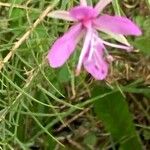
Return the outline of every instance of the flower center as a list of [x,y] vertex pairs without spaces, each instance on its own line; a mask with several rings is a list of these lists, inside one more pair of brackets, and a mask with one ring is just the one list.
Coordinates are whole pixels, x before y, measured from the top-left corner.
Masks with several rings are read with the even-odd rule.
[[92,19],[84,19],[80,21],[82,22],[80,23],[82,23],[84,27],[88,28],[91,27],[92,23]]
[[93,19],[97,17],[98,13],[93,7],[89,6],[77,6],[70,10],[70,15],[76,20],[80,22],[86,27],[89,27],[87,26],[91,25]]

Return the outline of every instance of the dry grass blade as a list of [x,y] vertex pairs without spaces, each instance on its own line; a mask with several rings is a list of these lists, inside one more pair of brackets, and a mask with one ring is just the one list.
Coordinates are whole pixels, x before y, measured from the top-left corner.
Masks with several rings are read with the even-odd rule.
[[[13,4],[13,7],[16,8],[28,10],[33,10],[38,11],[38,10],[34,8],[35,9],[28,7],[16,4]],[[8,7],[12,7],[12,4],[10,3],[6,3],[0,2],[0,6]]]
[[56,130],[58,133],[60,131],[67,126],[69,126],[70,123],[74,121],[80,117],[84,114],[88,112],[91,108],[90,106],[89,108],[87,108],[82,111],[78,114],[73,117],[74,118],[69,119],[66,123],[62,125],[57,129]]

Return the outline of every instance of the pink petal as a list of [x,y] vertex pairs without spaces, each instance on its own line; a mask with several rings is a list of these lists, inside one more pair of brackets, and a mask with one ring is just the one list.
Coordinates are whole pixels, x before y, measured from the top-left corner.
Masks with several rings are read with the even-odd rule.
[[49,52],[47,57],[50,65],[51,67],[56,68],[62,66],[67,60],[73,52],[75,48],[76,45],[81,37],[82,30],[82,26],[81,24],[77,24],[77,25],[72,26],[67,33],[66,33],[61,37],[58,39],[56,41],[53,45]]
[[69,12],[61,10],[57,10],[59,11],[53,11],[48,14],[48,18],[49,17],[57,19],[61,19],[69,21],[75,21],[74,18],[71,17]]
[[87,6],[87,1],[85,0],[80,0],[80,5],[85,6]]
[[84,68],[97,80],[101,80],[105,79],[108,73],[108,63],[106,62],[101,54],[103,53],[103,50],[100,46],[99,49],[93,54],[93,58],[89,61],[88,57],[89,56],[85,57],[84,62]]
[[70,11],[70,15],[77,20],[86,20],[96,17],[98,14],[96,10],[92,7],[88,6],[79,6],[72,8]]
[[91,39],[93,31],[92,28],[89,28],[86,33],[84,42],[83,47],[81,51],[81,52],[77,66],[76,72],[77,74],[77,76],[80,72],[84,58],[85,57],[91,42]]
[[101,0],[96,4],[95,9],[99,12],[103,11],[104,8],[111,2],[113,1],[111,0]]
[[134,35],[138,36],[142,34],[141,31],[137,25],[136,25],[130,20],[125,17],[115,16],[114,16],[105,15],[101,16],[97,19],[94,21],[94,25],[100,29],[109,31],[114,33],[126,35]]

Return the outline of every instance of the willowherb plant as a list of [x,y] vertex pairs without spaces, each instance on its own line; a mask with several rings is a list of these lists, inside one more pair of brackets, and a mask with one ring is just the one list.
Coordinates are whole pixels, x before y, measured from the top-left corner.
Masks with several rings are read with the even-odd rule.
[[[133,35],[137,36],[141,35],[141,31],[138,26],[133,23],[132,21],[125,17],[117,16],[112,16],[105,14],[104,15],[100,14],[106,6],[112,2],[112,0],[102,0],[97,3],[95,7],[88,6],[86,0],[80,0],[80,5],[73,8],[68,11],[53,11],[50,15],[50,17],[61,19],[74,22],[74,25],[70,28],[68,32],[58,39],[56,41],[53,45],[48,54],[47,58],[51,67],[56,68],[62,66],[67,60],[74,51],[76,46],[83,37],[85,37],[83,47],[79,59],[77,66],[76,73],[79,74],[83,65],[86,70],[97,80],[101,80],[105,79],[108,73],[108,66],[109,62],[113,60],[112,56],[107,53],[106,46],[124,49],[128,51],[132,51],[132,46],[128,43],[124,35]],[[104,40],[99,36],[98,31],[104,32],[108,34],[113,38],[123,44],[120,45],[108,42]]]

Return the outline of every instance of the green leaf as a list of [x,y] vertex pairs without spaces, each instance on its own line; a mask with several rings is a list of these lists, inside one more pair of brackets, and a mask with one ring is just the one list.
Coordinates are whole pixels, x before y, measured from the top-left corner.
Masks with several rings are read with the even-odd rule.
[[[102,121],[106,128],[108,132],[110,132],[115,144],[120,145],[120,149],[123,150],[134,150],[132,149],[138,150],[142,150],[142,147],[139,139],[135,130],[135,128],[132,119],[130,112],[129,114],[128,106],[126,102],[124,97],[119,92],[115,92],[115,93],[110,94],[99,100],[94,103],[94,108],[97,115],[100,120],[102,120]],[[99,87],[99,90],[95,89],[93,95],[96,96],[103,93],[107,92],[109,90],[100,89]]]
[[9,19],[11,20],[10,23],[11,27],[17,28],[17,30],[11,32],[14,32],[16,35],[16,33],[20,34],[23,30],[22,26],[23,27],[24,26],[24,22],[23,18],[25,17],[25,10],[17,8],[14,8],[13,5],[16,4],[21,4],[22,2],[22,0],[10,0],[11,6],[9,10]]
[[149,139],[150,141],[150,131],[146,130],[144,130],[143,133],[144,139],[148,141]]
[[150,37],[146,37],[148,36],[144,37],[141,37],[136,39],[134,44],[135,46],[136,47],[142,51],[144,53],[150,55]]
[[95,143],[96,145],[97,138],[95,134],[96,133],[90,132],[85,136],[84,140],[84,144],[88,146],[89,147],[94,147]]
[[67,82],[71,79],[69,71],[66,65],[64,65],[60,70],[58,74],[58,77],[61,83],[63,82]]

